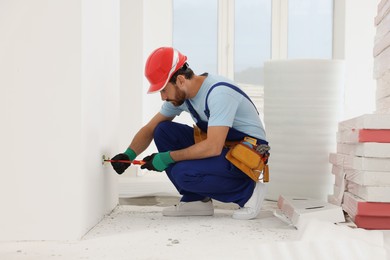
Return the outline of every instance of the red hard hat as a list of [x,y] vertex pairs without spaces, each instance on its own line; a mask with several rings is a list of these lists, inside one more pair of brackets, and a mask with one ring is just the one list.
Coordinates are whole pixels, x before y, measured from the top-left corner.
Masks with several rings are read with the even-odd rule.
[[187,59],[187,57],[175,49],[171,47],[160,47],[151,53],[146,62],[145,69],[145,75],[148,80],[150,84],[149,88],[148,93],[152,93],[157,92],[163,89],[166,85],[173,74],[183,66]]

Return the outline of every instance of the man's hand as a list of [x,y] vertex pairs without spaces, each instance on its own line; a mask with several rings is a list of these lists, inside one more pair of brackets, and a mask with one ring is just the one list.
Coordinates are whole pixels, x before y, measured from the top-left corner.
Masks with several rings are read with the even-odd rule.
[[[133,161],[136,156],[135,152],[131,149],[129,148],[124,152],[126,153],[122,153],[118,154],[111,159],[113,160],[126,160]],[[131,164],[129,163],[115,162],[111,162],[111,164],[114,169],[118,174],[122,174]]]
[[169,150],[168,152],[158,153],[154,153],[148,156],[142,160],[146,162],[141,167],[141,169],[147,169],[153,171],[158,171],[160,172],[165,170],[170,164],[174,163],[174,161],[170,155],[170,154]]

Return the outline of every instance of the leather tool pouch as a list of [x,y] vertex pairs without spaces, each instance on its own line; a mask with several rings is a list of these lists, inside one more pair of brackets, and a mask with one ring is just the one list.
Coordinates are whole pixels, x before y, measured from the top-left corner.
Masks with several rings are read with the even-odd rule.
[[194,142],[197,143],[207,139],[207,133],[203,132],[198,126],[194,125],[193,126],[194,132],[193,136],[194,134]]
[[[267,146],[265,154],[259,153],[256,149],[257,145],[253,145],[250,147],[242,142],[244,141],[239,142],[233,141],[227,141],[224,146],[230,148],[226,155],[226,159],[256,182],[260,180],[264,182],[269,182],[269,169],[267,164],[269,153],[268,154],[269,147]],[[194,125],[194,142],[197,143],[207,139],[207,133],[203,132],[198,126]],[[262,173],[262,178],[259,177]]]
[[[264,182],[269,182],[269,174],[268,167],[267,163],[268,155],[265,156],[257,151],[255,146],[251,147],[243,143],[243,141],[232,147],[226,155],[226,159],[256,182],[260,180]],[[259,177],[262,173],[262,178]]]

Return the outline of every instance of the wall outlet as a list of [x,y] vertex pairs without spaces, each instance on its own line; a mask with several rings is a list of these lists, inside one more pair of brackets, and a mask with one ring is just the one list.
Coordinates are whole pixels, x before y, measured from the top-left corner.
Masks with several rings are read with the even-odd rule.
[[108,162],[104,161],[106,160],[110,160],[110,158],[108,156],[104,155],[102,155],[102,164],[103,166],[107,165]]

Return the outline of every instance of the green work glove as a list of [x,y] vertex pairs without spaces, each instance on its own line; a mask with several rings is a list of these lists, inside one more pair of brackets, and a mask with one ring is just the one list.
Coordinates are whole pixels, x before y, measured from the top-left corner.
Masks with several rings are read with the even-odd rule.
[[141,169],[147,169],[153,171],[158,171],[160,172],[165,170],[170,164],[174,163],[174,161],[170,155],[169,151],[165,152],[159,153],[154,153],[144,158],[143,161],[146,163],[141,166]]
[[[118,154],[111,159],[113,160],[129,160],[131,161],[135,159],[136,157],[136,153],[130,148],[129,148],[123,153]],[[118,174],[122,174],[131,164],[129,163],[115,162],[111,162],[112,165],[114,169]]]

